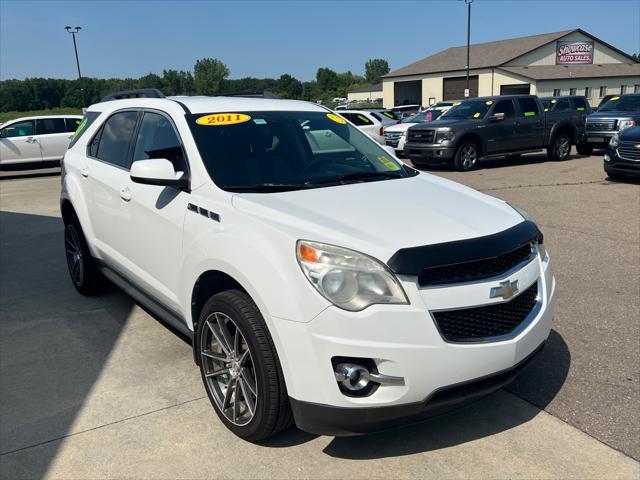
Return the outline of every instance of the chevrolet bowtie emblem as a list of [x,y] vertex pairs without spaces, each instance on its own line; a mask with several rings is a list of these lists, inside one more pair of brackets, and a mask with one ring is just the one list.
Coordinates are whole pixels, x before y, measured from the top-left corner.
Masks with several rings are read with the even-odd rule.
[[507,281],[500,282],[499,286],[491,288],[490,293],[490,298],[496,298],[501,297],[506,300],[514,296],[519,291],[518,284],[518,280],[514,280],[513,282],[506,280]]

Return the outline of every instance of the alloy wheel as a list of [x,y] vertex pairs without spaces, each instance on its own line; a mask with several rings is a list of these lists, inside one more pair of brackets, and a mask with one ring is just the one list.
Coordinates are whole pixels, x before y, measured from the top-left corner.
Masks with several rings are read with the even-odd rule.
[[200,346],[201,359],[206,385],[212,396],[217,407],[227,420],[238,426],[247,425],[255,415],[258,398],[256,375],[252,357],[245,338],[235,322],[227,315],[221,312],[216,312],[209,315],[205,321],[205,327],[202,331]]
[[84,269],[83,254],[81,246],[80,238],[76,229],[73,224],[68,224],[65,229],[65,245],[66,257],[71,277],[75,285],[82,285],[84,278]]
[[568,137],[562,137],[557,140],[556,146],[556,157],[559,159],[564,159],[569,155],[570,151],[571,145],[570,141]]
[[463,147],[461,152],[462,164],[465,169],[470,169],[474,167],[477,161],[477,153],[476,148],[472,145],[467,145]]

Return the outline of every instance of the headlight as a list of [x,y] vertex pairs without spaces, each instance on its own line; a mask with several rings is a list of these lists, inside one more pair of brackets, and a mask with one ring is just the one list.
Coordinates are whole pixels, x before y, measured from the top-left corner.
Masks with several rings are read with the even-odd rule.
[[436,143],[442,143],[446,141],[450,141],[454,139],[454,134],[451,130],[447,129],[446,130],[442,129],[437,131],[436,136]]
[[403,132],[402,132],[400,136],[402,137],[406,137],[407,132],[405,131]]
[[631,119],[622,119],[618,121],[618,131],[621,131],[625,129],[633,126],[636,124],[635,120]]
[[348,311],[360,311],[374,304],[409,304],[407,297],[395,276],[384,264],[373,258],[361,253],[345,248],[314,242],[299,240],[296,245],[297,259],[304,274],[317,291],[333,304]]
[[615,147],[619,145],[619,138],[617,134],[614,134],[611,138],[609,144],[610,146]]

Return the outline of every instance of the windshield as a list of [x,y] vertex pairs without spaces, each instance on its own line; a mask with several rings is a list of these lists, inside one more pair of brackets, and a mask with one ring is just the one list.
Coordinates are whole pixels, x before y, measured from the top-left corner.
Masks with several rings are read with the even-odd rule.
[[440,119],[462,118],[465,119],[476,119],[483,118],[488,111],[493,101],[489,100],[469,100],[461,102],[455,102],[450,110],[441,115]]
[[640,95],[631,95],[627,96],[615,96],[608,100],[603,106],[599,108],[599,111],[640,111]]
[[420,112],[415,115],[409,117],[405,117],[402,121],[402,123],[424,123],[432,121],[438,119],[443,114],[445,110],[440,108],[433,108]]
[[381,180],[414,176],[417,172],[399,163],[386,151],[365,134],[345,121],[341,116],[328,112],[260,111],[187,115],[187,118],[206,168],[213,181],[222,189],[241,192],[265,192],[294,190],[357,182]]

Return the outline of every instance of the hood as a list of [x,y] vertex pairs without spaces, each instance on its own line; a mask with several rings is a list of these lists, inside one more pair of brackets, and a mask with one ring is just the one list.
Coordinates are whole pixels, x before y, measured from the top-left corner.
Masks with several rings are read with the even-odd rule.
[[631,117],[635,117],[640,116],[640,111],[627,111],[621,110],[619,111],[600,111],[592,113],[593,114],[588,115],[587,119],[604,118],[610,118]]
[[410,126],[418,125],[418,123],[399,123],[401,124],[396,124],[392,126],[386,127],[384,131],[387,132],[406,132]]
[[445,127],[454,127],[462,124],[467,125],[471,122],[476,122],[476,119],[463,119],[459,118],[453,119],[437,119],[433,121],[424,123],[414,129],[433,129]]
[[627,128],[618,134],[620,140],[623,141],[640,142],[640,126],[633,127]]
[[448,180],[423,173],[413,177],[288,192],[265,194],[235,194],[231,201],[235,208],[297,239],[304,239],[328,243],[360,251],[386,262],[398,249],[453,241],[489,235],[505,230],[523,221],[522,217],[511,207],[504,202]]

